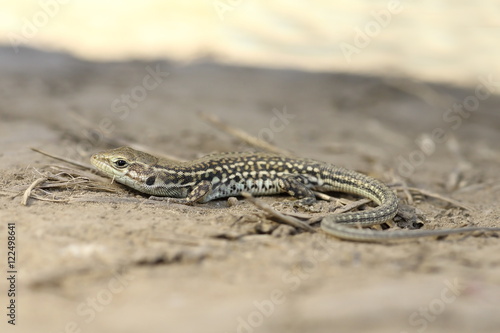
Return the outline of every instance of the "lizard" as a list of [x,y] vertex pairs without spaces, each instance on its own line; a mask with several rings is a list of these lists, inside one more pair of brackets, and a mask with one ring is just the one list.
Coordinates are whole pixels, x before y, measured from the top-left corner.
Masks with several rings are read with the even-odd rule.
[[500,228],[468,227],[452,229],[408,230],[382,231],[356,227],[366,227],[383,224],[393,219],[398,211],[398,199],[395,193],[385,184],[369,176],[341,167],[307,158],[293,158],[272,153],[260,152],[235,152],[211,154],[191,161],[181,162],[158,157],[129,147],[120,147],[91,155],[91,162],[97,169],[117,182],[125,185],[153,198],[167,197],[169,202],[191,205],[197,203],[204,203],[216,199],[239,195],[245,192],[255,195],[270,195],[286,193],[297,199],[297,205],[311,205],[317,200],[314,191],[324,192],[329,191],[349,193],[370,199],[378,205],[375,209],[325,216],[321,222],[321,229],[327,233],[341,239],[372,242],[476,232],[500,231]]

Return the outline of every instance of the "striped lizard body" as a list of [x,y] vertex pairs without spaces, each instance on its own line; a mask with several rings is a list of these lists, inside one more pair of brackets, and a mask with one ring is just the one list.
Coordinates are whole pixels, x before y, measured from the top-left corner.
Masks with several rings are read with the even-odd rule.
[[164,159],[127,147],[123,147],[95,154],[91,158],[91,163],[98,169],[118,182],[128,186],[143,193],[158,197],[170,197],[169,201],[184,204],[203,203],[215,199],[238,195],[245,191],[255,195],[269,195],[286,193],[300,200],[300,204],[311,205],[317,200],[313,191],[336,191],[354,194],[371,199],[378,205],[375,209],[327,216],[323,220],[321,226],[323,230],[339,238],[362,241],[374,241],[445,235],[465,232],[484,231],[485,228],[468,228],[454,229],[381,232],[373,230],[351,228],[349,225],[371,226],[381,224],[392,219],[398,211],[398,200],[395,194],[384,184],[368,176],[346,169],[310,159],[300,158],[292,158],[269,153],[247,153],[243,152],[212,154],[190,162],[180,162]]

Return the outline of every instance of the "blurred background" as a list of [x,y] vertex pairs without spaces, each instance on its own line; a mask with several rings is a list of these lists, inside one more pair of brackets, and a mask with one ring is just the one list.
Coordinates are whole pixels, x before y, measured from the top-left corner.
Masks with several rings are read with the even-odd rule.
[[476,84],[478,75],[500,72],[499,29],[500,1],[430,0],[415,1],[371,0],[334,1],[322,0],[269,1],[259,0],[214,0],[192,1],[170,0],[119,1],[73,0],[27,0],[15,1],[1,0],[0,5],[0,42],[12,46],[14,51],[19,51],[22,45],[47,50],[68,52],[78,57],[93,60],[155,59],[166,58],[184,62],[202,58],[224,63],[248,65],[263,67],[302,69],[316,71],[334,71],[394,76],[407,76],[428,81],[453,83],[459,85]]

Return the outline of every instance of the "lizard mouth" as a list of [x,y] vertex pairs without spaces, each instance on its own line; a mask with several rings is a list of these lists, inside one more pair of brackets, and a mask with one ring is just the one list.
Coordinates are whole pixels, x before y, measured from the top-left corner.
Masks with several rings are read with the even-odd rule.
[[92,155],[90,160],[92,165],[94,166],[100,171],[104,173],[109,176],[121,176],[121,173],[120,173],[103,160],[105,158],[99,154],[96,154]]
[[102,157],[98,154],[93,154],[95,155],[92,155],[90,160],[92,165],[94,165],[96,168],[101,169],[107,164],[102,161]]

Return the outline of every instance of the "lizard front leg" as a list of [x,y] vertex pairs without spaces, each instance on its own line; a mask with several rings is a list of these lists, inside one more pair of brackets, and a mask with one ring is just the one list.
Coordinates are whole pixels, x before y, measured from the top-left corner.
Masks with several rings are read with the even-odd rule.
[[203,180],[196,184],[188,194],[186,198],[174,198],[168,197],[150,196],[149,199],[154,200],[159,200],[166,201],[170,203],[175,203],[188,205],[192,205],[196,203],[201,203],[206,202],[206,197],[211,193],[212,189],[212,183],[207,180]]

